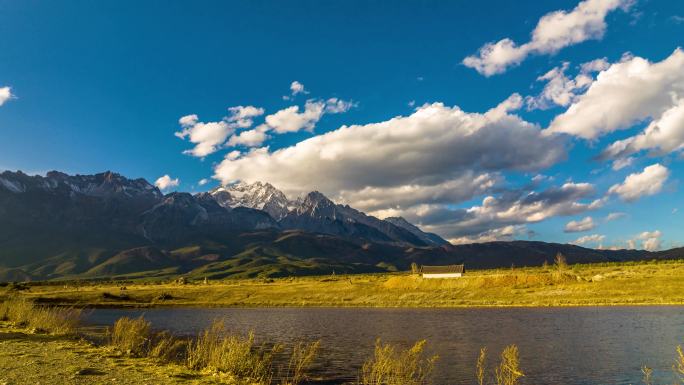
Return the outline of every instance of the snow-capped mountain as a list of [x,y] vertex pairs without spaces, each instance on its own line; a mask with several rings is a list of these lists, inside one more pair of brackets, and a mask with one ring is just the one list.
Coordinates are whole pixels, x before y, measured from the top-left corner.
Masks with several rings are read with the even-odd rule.
[[385,242],[421,246],[432,246],[449,244],[435,234],[426,234],[416,227],[403,226],[368,215],[349,206],[337,204],[318,191],[314,191],[294,200],[290,200],[279,190],[268,183],[256,182],[251,184],[242,183],[216,188],[208,193],[222,206],[227,208],[246,207],[263,210],[269,213],[280,225],[284,229],[295,229],[362,239],[378,242]]
[[134,179],[129,179],[110,171],[92,175],[69,175],[56,171],[49,171],[45,177],[39,175],[30,176],[19,171],[15,172],[6,171],[0,174],[0,186],[13,193],[17,194],[27,192],[44,192],[58,194],[81,195],[107,198],[111,197],[132,198],[139,198],[155,200],[160,199],[163,195],[157,188],[142,178]]
[[284,193],[277,189],[269,183],[256,182],[251,184],[241,182],[236,184],[228,186],[221,186],[209,192],[220,205],[226,208],[245,207],[266,211],[276,220],[282,219],[290,210],[294,209],[293,203],[288,200]]

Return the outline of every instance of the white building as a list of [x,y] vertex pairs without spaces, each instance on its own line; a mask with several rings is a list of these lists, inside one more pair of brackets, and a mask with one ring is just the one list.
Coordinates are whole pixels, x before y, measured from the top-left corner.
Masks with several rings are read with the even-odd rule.
[[423,278],[457,278],[462,277],[465,272],[465,268],[463,264],[459,265],[432,266],[421,266],[421,273]]

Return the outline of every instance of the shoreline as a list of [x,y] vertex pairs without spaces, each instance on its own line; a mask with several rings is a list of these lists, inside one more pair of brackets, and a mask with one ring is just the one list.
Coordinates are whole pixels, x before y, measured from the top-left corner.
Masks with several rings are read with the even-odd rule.
[[612,263],[597,265],[571,265],[472,271],[460,278],[446,279],[428,279],[407,273],[294,277],[270,279],[261,278],[179,283],[170,280],[153,282],[145,281],[73,282],[56,285],[48,283],[15,284],[0,288],[0,299],[10,296],[20,296],[44,305],[68,307],[107,308],[236,308],[392,308],[421,309],[518,308],[648,306],[684,306],[684,261],[652,262]]

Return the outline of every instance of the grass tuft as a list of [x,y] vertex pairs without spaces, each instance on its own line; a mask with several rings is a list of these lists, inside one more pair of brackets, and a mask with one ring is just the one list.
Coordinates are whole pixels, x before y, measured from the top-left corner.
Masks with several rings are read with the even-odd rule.
[[133,319],[126,317],[119,318],[110,330],[110,345],[123,352],[129,355],[139,357],[146,356],[149,352],[151,341],[150,323],[142,317]]
[[33,302],[24,298],[16,297],[10,297],[0,304],[0,320],[10,321],[19,326],[31,329],[35,332],[43,332],[55,334],[74,334],[80,322],[81,313],[81,309],[71,307],[67,308],[57,308],[37,305]]
[[215,320],[210,327],[203,331],[195,340],[190,342],[187,355],[187,366],[194,370],[207,370],[225,373],[259,383],[270,383],[272,376],[272,364],[274,356],[282,348],[278,344],[270,348],[255,345],[254,333],[250,332],[247,336],[232,335],[228,333],[223,320]]
[[519,378],[524,376],[524,375],[519,366],[519,357],[517,345],[509,345],[501,352],[501,361],[499,365],[495,370],[495,376],[497,385],[515,385],[519,383]]
[[314,361],[318,353],[320,346],[320,340],[309,343],[301,342],[296,343],[292,348],[292,352],[289,361],[286,373],[281,382],[282,385],[298,385],[304,381],[307,377],[307,373]]
[[362,368],[359,381],[359,385],[420,385],[429,384],[431,375],[438,356],[426,357],[425,352],[426,340],[417,341],[410,349],[402,350],[390,344],[384,344],[378,339],[375,347],[374,356],[365,362]]

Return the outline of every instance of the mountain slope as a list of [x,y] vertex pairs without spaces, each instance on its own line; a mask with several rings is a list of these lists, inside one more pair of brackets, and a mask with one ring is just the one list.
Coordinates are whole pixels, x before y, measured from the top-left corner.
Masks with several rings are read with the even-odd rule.
[[434,234],[427,234],[407,222],[399,224],[369,216],[346,205],[336,204],[321,193],[316,191],[311,192],[293,201],[288,200],[284,194],[269,183],[256,182],[251,184],[241,183],[216,188],[207,194],[212,197],[222,206],[227,208],[246,207],[263,210],[269,213],[275,219],[283,229],[300,230],[355,238],[375,242],[383,242],[425,247],[443,245],[449,243]]
[[0,175],[0,280],[95,279],[155,277],[168,278],[181,274],[191,277],[241,277],[370,272],[405,270],[413,263],[433,265],[463,263],[469,268],[486,268],[508,266],[537,266],[552,261],[556,253],[563,252],[570,263],[683,258],[684,248],[655,252],[636,250],[592,250],[577,246],[527,241],[497,242],[453,246],[399,218],[381,220],[346,206],[336,204],[318,192],[312,192],[294,202],[283,203],[280,194],[261,184],[266,202],[243,195],[240,201],[266,208],[269,202],[289,210],[279,221],[263,210],[218,202],[215,194],[172,193],[165,195],[142,179],[131,180],[111,172],[82,176],[51,172],[44,176],[31,176],[18,172],[5,172]]

